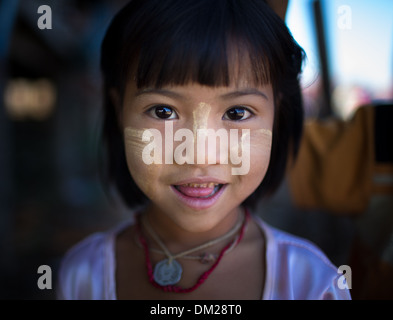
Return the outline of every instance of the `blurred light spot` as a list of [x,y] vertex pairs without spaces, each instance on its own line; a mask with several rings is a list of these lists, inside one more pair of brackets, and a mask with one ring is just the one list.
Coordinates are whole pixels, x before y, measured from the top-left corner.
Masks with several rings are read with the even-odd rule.
[[41,121],[45,120],[53,113],[56,100],[56,90],[54,85],[48,79],[42,79],[32,80],[20,78],[21,79],[16,79],[10,80],[6,86],[4,94],[4,101],[7,113],[12,120],[22,120],[31,119]]
[[354,86],[356,85],[349,86],[345,86],[341,85],[336,87],[333,92],[332,98],[333,104],[333,108],[335,112],[341,119],[346,120],[350,119],[358,108],[363,105],[363,106],[372,103],[371,95],[365,89],[360,86]]

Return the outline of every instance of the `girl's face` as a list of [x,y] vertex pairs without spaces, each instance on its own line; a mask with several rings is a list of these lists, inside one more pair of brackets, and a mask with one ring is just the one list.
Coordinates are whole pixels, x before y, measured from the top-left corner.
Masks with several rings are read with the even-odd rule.
[[[209,87],[193,83],[180,86],[169,86],[159,89],[149,88],[138,90],[134,82],[129,80],[124,95],[121,118],[124,133],[126,157],[129,170],[135,182],[150,200],[161,217],[165,217],[186,231],[201,232],[210,230],[231,213],[237,212],[239,206],[259,185],[265,176],[270,158],[274,112],[274,102],[272,85],[250,86],[247,80],[227,87]],[[215,134],[223,138],[214,138]]]

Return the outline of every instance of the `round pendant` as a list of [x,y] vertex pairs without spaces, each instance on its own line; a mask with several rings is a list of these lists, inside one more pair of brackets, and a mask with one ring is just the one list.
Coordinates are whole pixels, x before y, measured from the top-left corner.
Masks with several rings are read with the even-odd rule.
[[173,260],[170,264],[168,258],[157,263],[154,269],[154,274],[153,274],[155,282],[162,286],[171,285],[173,285],[179,282],[181,278],[182,272],[182,268],[180,264],[175,260]]

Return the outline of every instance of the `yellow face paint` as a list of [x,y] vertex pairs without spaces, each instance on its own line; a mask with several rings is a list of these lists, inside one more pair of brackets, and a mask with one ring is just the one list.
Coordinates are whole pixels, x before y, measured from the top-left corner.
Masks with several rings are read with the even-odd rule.
[[251,134],[251,139],[250,143],[251,147],[258,147],[262,145],[271,147],[272,141],[272,131],[268,129],[260,129],[256,130],[253,130]]
[[244,175],[248,173],[250,169],[251,163],[255,164],[263,160],[268,163],[270,158],[272,138],[272,133],[269,129],[245,130],[243,129],[240,136],[238,137],[236,130],[230,140],[229,157],[233,166],[232,171],[233,175]]
[[272,131],[268,129],[259,129],[257,130],[253,130],[253,133],[257,134],[255,135],[260,135],[272,138]]
[[[157,177],[162,166],[158,163],[162,159],[160,154],[156,155],[156,151],[161,148],[155,148],[159,142],[157,142],[153,129],[139,129],[131,127],[126,127],[124,131],[125,149],[128,168],[135,182],[145,194],[151,194]],[[154,157],[151,157],[150,152],[154,148]],[[151,142],[150,137],[155,137]]]
[[[270,161],[272,142],[273,135],[271,130],[267,129],[260,129],[256,130],[253,130],[251,134],[251,139],[250,143],[252,159],[251,163],[256,166],[260,166],[261,170],[265,172],[265,175],[268,168]],[[254,161],[255,158],[258,161]]]
[[128,127],[124,129],[124,137],[126,146],[130,147],[135,155],[138,156],[142,157],[142,153],[144,148],[146,147],[147,143],[143,142],[142,139],[143,134],[145,131],[145,129],[138,129],[130,127]]
[[196,142],[198,130],[205,129],[205,131],[208,127],[208,120],[211,108],[211,106],[205,103],[201,102],[198,106],[193,112],[193,125],[194,139]]

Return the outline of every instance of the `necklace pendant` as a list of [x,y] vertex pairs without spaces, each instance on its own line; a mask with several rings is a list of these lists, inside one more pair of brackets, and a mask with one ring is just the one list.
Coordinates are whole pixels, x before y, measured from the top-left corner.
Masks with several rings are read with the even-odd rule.
[[203,253],[202,255],[201,253],[201,257],[200,260],[202,264],[208,264],[213,262],[217,259],[217,255],[216,254],[208,253]]
[[181,278],[182,272],[182,268],[180,264],[176,260],[172,260],[170,263],[168,259],[166,259],[157,263],[155,267],[154,268],[154,274],[153,274],[155,282],[162,286],[173,285],[179,282]]

